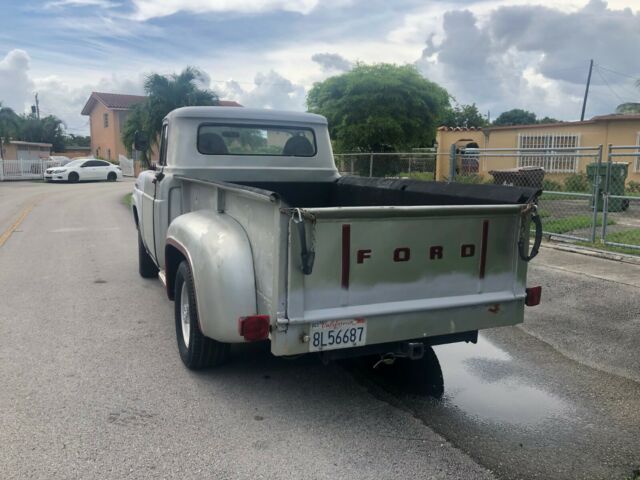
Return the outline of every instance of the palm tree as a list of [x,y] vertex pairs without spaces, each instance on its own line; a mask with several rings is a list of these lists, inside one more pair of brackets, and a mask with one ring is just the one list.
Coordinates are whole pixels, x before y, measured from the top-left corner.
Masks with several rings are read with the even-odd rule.
[[148,99],[133,108],[128,117],[122,133],[123,144],[129,146],[133,144],[135,132],[139,130],[145,132],[149,139],[151,139],[149,151],[144,153],[149,155],[153,147],[152,143],[157,146],[161,131],[163,118],[171,111],[182,106],[205,106],[218,104],[218,96],[212,91],[199,88],[195,82],[204,78],[204,74],[196,68],[188,66],[179,74],[162,75],[155,73],[148,75],[145,80],[144,87]]

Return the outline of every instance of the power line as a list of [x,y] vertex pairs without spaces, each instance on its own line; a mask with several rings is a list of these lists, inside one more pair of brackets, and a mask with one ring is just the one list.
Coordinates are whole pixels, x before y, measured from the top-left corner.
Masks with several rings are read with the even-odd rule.
[[600,67],[596,65],[596,71],[607,87],[616,98],[622,103],[627,103],[628,101],[622,98],[613,88],[609,82],[606,78],[602,73]]
[[640,77],[635,76],[619,72],[603,66],[599,64],[596,64],[596,66],[602,69],[607,71],[624,77],[629,78],[636,80],[640,80]]

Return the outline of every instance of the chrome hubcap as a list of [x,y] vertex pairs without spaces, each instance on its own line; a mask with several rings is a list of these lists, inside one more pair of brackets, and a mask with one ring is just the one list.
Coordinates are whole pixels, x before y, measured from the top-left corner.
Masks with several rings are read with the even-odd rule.
[[181,293],[181,321],[183,340],[186,347],[189,347],[190,331],[190,313],[188,291],[187,286],[185,281],[182,286]]

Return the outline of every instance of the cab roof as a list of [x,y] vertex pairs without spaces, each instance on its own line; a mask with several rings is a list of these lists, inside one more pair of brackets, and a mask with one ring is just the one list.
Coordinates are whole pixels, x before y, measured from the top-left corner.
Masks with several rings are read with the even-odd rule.
[[327,121],[325,117],[315,114],[303,112],[265,109],[243,108],[219,106],[197,106],[195,107],[181,107],[170,112],[165,118],[169,120],[180,118],[196,118],[207,119],[255,121],[286,122],[306,123],[326,125]]

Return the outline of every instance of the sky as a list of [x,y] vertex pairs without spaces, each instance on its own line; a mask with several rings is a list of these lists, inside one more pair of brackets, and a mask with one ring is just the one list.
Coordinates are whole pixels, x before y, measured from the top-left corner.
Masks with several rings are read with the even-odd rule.
[[180,0],[3,0],[0,36],[0,102],[20,112],[28,111],[38,91],[41,113],[62,117],[69,133],[88,134],[88,118],[79,114],[91,91],[142,94],[145,74],[178,72],[189,64],[203,70],[202,86],[213,90],[223,99],[235,100],[246,106],[304,111],[306,92],[317,82],[349,70],[356,62],[412,64],[427,78],[440,84],[461,104],[476,103],[480,110],[494,118],[506,109],[521,108],[562,120],[579,119],[590,58],[595,64],[586,117],[613,112],[620,102],[640,102],[640,89],[634,84],[640,76],[640,0]]

